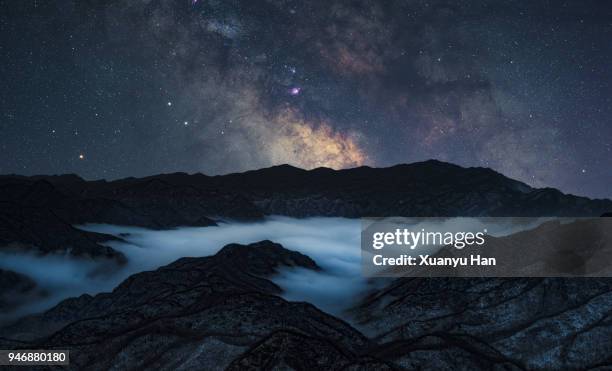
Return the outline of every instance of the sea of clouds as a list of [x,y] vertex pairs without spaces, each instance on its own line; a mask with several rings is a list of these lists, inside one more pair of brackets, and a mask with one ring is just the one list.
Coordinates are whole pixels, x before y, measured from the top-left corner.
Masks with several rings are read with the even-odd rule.
[[[361,223],[359,219],[319,217],[302,219],[273,216],[262,221],[245,223],[230,222],[208,227],[186,227],[169,230],[151,230],[142,228],[96,224],[81,225],[81,229],[119,236],[124,241],[111,241],[106,244],[125,254],[128,259],[127,265],[119,268],[110,264],[56,255],[43,257],[32,254],[16,254],[0,253],[0,268],[15,271],[31,277],[46,294],[30,304],[20,307],[18,313],[0,313],[0,323],[16,317],[50,308],[65,298],[110,291],[131,274],[154,269],[172,262],[181,257],[199,257],[212,255],[229,243],[247,244],[267,239],[281,244],[286,248],[298,251],[314,259],[323,271],[315,271],[299,268],[285,268],[272,278],[284,291],[283,297],[288,300],[309,302],[330,313],[342,316],[344,310],[350,307],[377,285],[383,284],[382,280],[368,280],[362,276],[360,243]],[[511,229],[500,225],[497,235],[504,235],[516,231],[516,225]]]

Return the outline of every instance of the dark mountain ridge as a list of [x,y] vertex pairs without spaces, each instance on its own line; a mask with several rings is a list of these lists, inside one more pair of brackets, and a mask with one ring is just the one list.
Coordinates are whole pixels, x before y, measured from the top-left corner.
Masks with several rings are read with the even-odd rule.
[[267,278],[283,267],[298,267],[311,270],[320,269],[309,257],[269,241],[262,241],[248,245],[231,244],[224,247],[214,256],[198,258],[182,258],[157,270],[139,273],[128,278],[110,293],[67,299],[45,313],[28,317],[1,330],[0,345],[5,349],[32,347],[50,349],[59,347],[70,348],[71,369],[106,370],[110,368],[127,369],[262,369],[341,369],[365,362],[379,367],[385,364],[360,354],[369,344],[368,339],[345,322],[325,313],[308,303],[287,301],[278,296],[282,290]]
[[[230,369],[258,368],[353,369],[397,368],[476,369],[581,369],[609,367],[611,287],[609,279],[451,279],[399,278],[368,296],[350,311],[358,323],[358,329],[305,303],[290,303],[278,296],[282,290],[268,278],[282,266],[319,270],[314,260],[265,240],[249,246],[230,244],[210,258],[183,258],[156,271],[134,274],[110,293],[68,299],[44,313],[25,318],[2,330],[0,344],[5,348],[42,348],[75,349],[74,368],[92,369],[157,367],[161,369],[226,367]],[[108,181],[86,181],[74,175],[50,176],[0,176],[0,249],[19,248],[35,249],[42,254],[69,252],[78,257],[123,259],[122,254],[98,243],[113,237],[74,229],[73,224],[98,223],[132,225],[158,229],[214,224],[216,219],[257,220],[270,213],[297,217],[320,216],[600,216],[612,211],[612,201],[567,195],[550,188],[536,189],[485,168],[464,168],[435,160],[381,169],[363,167],[338,171],[322,168],[308,171],[285,165],[243,173],[218,176],[178,173]],[[37,294],[28,278],[4,271],[7,288],[19,281],[26,296]]]
[[319,310],[311,304],[281,299],[282,289],[269,279],[281,269],[295,267],[308,270],[320,270],[319,266],[307,256],[270,241],[263,241],[248,245],[230,244],[211,257],[183,258],[155,270],[133,274],[111,292],[67,299],[44,313],[28,316],[0,330],[0,346],[5,349],[71,349],[71,369],[101,370],[110,368],[129,369],[296,369],[362,370],[385,369],[494,370],[561,370],[610,369],[612,291],[609,279],[516,278],[398,278],[363,299],[352,310],[354,325]]
[[0,249],[24,248],[42,253],[69,252],[76,256],[112,258],[123,262],[122,254],[97,243],[114,238],[77,230],[72,225],[94,223],[138,226],[155,229],[165,229],[183,226],[207,226],[216,224],[214,219],[256,220],[271,214],[298,217],[329,216],[354,218],[368,216],[598,216],[612,210],[612,201],[591,199],[564,194],[554,189],[535,189],[487,168],[466,168],[434,160],[411,164],[382,168],[361,167],[342,170],[319,168],[309,171],[285,165],[233,174],[214,176],[181,173],[165,174],[141,178],[129,178],[112,181],[86,181],[75,175],[41,176],[0,176]]
[[[69,213],[75,223],[92,222],[137,225],[153,228],[167,228],[182,225],[209,225],[214,222],[203,218],[257,219],[268,213],[298,217],[327,216],[359,217],[368,216],[598,216],[612,209],[612,200],[596,200],[565,194],[553,188],[536,189],[487,168],[466,168],[434,160],[382,168],[361,167],[341,170],[318,168],[309,171],[285,165],[238,173],[214,176],[180,173],[164,174],[140,178],[128,178],[112,181],[86,181],[74,175],[25,177],[19,176],[0,176],[0,186],[5,187],[11,183],[21,189],[33,183],[46,182],[56,189],[47,198],[60,199],[59,193],[72,197],[76,203],[89,201],[89,212]],[[97,205],[94,200],[105,200],[104,205]],[[100,215],[92,215],[97,210]]]
[[216,224],[215,219],[256,220],[266,215],[283,215],[295,217],[329,216],[340,217],[389,216],[598,216],[612,210],[612,201],[566,195],[555,189],[535,189],[487,168],[466,168],[434,160],[385,168],[360,167],[342,170],[319,168],[309,171],[285,165],[239,173],[215,176],[179,173],[157,175],[143,178],[129,178],[112,181],[86,181],[75,175],[43,176],[0,176],[0,249],[24,248],[42,253],[68,252],[75,256],[95,258],[102,257],[123,261],[122,254],[98,243],[114,237],[77,230],[73,225],[95,223],[138,226],[155,229],[167,229],[182,226],[208,226]]

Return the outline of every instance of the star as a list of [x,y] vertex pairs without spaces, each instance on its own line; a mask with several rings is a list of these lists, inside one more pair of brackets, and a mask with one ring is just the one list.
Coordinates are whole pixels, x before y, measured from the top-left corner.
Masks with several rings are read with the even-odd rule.
[[[529,2],[517,8],[495,4],[448,8],[452,0],[417,2],[392,0],[383,6],[370,1],[354,7],[338,1],[322,2],[277,1],[265,11],[236,2],[197,0],[161,1],[136,1],[128,18],[123,8],[104,5],[87,9],[86,27],[54,29],[54,25],[65,20],[61,7],[42,6],[43,0],[29,0],[30,11],[36,9],[36,17],[5,18],[0,44],[20,36],[26,37],[27,48],[18,53],[6,53],[7,83],[0,84],[0,95],[11,101],[1,114],[0,149],[16,158],[0,157],[0,172],[63,173],[75,170],[87,177],[104,177],[104,170],[116,166],[107,176],[116,178],[190,169],[206,172],[232,172],[283,161],[304,167],[342,160],[346,139],[375,167],[433,157],[469,166],[486,166],[518,180],[593,197],[611,197],[609,160],[612,149],[612,125],[608,125],[612,96],[606,93],[611,79],[605,67],[612,54],[606,43],[612,24],[600,19],[601,9],[590,3],[551,7],[548,22],[536,22],[540,7]],[[254,160],[234,149],[234,141],[255,138],[244,144]],[[94,27],[99,17],[113,19],[102,34]],[[138,159],[157,156],[162,150],[164,161],[148,161],[143,169]],[[19,1],[8,4],[8,13],[23,11]],[[404,148],[406,142],[418,145],[400,155],[392,148]],[[129,28],[131,37],[113,38],[112,34]],[[13,93],[25,75],[32,84]],[[72,84],[75,59],[78,64],[78,82]],[[40,76],[69,83],[52,85]],[[136,145],[143,156],[130,156]],[[45,38],[27,31],[36,27]],[[429,142],[418,146],[424,132]],[[38,15],[50,21],[40,24]]]

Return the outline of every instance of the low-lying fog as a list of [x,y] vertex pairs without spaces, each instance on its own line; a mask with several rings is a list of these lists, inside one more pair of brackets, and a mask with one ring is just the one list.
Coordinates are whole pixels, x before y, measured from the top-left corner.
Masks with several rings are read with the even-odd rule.
[[52,256],[42,257],[26,254],[0,254],[0,269],[6,269],[25,274],[35,280],[40,287],[50,293],[43,299],[37,300],[35,304],[21,307],[18,313],[0,314],[0,322],[4,322],[17,316],[40,311],[49,308],[67,297],[78,296],[84,293],[93,294],[111,290],[131,274],[156,268],[170,263],[181,257],[197,257],[213,255],[226,244],[233,243],[247,244],[267,239],[281,244],[286,248],[302,252],[316,261],[323,271],[317,272],[304,269],[285,269],[271,279],[284,289],[284,297],[289,300],[307,301],[326,311],[337,315],[354,304],[370,288],[367,279],[361,276],[360,233],[360,220],[340,218],[315,218],[299,219],[284,217],[269,217],[265,221],[250,223],[225,223],[212,227],[188,227],[171,230],[156,231],[141,228],[106,225],[87,225],[78,227],[85,230],[111,234],[122,238],[126,242],[108,241],[108,245],[124,253],[128,259],[128,264],[120,269],[115,269],[88,261],[74,259],[66,256]]
[[158,231],[141,228],[92,224],[79,226],[81,229],[115,235],[121,238],[126,242],[111,241],[106,244],[126,255],[129,264],[119,269],[112,269],[107,265],[103,267],[91,261],[71,258],[67,256],[48,256],[42,257],[31,254],[14,254],[0,253],[0,268],[22,273],[30,277],[49,294],[34,304],[21,307],[18,313],[0,314],[0,322],[5,322],[19,316],[47,309],[64,299],[86,293],[91,294],[110,291],[131,274],[147,270],[152,270],[186,256],[197,257],[213,255],[224,246],[230,243],[247,244],[267,239],[281,244],[286,248],[302,252],[315,260],[324,272],[314,272],[304,269],[285,269],[272,279],[284,289],[284,297],[289,300],[309,301],[326,311],[337,314],[367,289],[366,281],[360,274],[360,221],[356,219],[332,218],[319,218],[299,219],[283,217],[271,217],[262,222],[248,223],[225,223],[212,227],[189,227]]
[[336,313],[366,289],[366,280],[361,277],[360,254],[360,221],[355,219],[333,218],[320,218],[298,219],[283,217],[271,217],[264,221],[253,223],[224,223],[214,227],[191,227],[161,231],[155,231],[139,228],[102,225],[89,225],[80,227],[84,229],[118,236],[130,243],[112,242],[109,245],[125,254],[129,261],[128,270],[135,272],[154,269],[186,256],[196,257],[213,255],[224,246],[230,243],[247,244],[267,239],[279,243],[289,249],[299,251],[315,260],[324,271],[316,272],[305,269],[283,269],[278,276],[272,278],[285,292],[284,297],[289,300],[311,301],[321,309]]

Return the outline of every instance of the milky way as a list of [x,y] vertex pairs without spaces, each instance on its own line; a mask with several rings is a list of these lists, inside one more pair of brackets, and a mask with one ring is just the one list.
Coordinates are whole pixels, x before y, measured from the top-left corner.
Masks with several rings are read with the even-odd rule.
[[114,1],[72,0],[49,2],[24,0],[3,5],[0,21],[2,59],[0,173],[77,173],[87,178],[114,178],[176,171],[225,173],[287,163],[306,168],[325,167],[385,166],[434,158],[467,166],[486,166],[534,186],[550,186],[587,196],[612,197],[612,106],[611,101],[612,13],[609,5],[602,1],[326,1],[122,0]]

